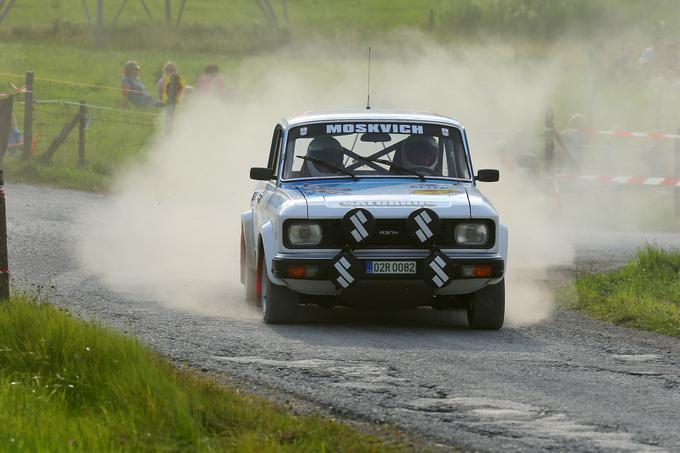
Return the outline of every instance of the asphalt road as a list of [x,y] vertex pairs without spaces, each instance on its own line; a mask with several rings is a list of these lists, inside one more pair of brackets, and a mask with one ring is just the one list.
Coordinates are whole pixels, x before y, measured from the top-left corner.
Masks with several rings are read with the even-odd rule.
[[[393,313],[307,310],[304,324],[292,326],[267,326],[257,319],[241,320],[193,314],[170,309],[152,300],[107,290],[96,278],[80,271],[72,251],[79,230],[78,217],[105,199],[100,195],[18,185],[8,185],[10,252],[14,288],[39,293],[81,315],[93,317],[138,336],[171,359],[278,389],[329,408],[336,413],[365,420],[390,422],[435,442],[491,451],[567,450],[572,451],[680,451],[680,340],[586,320],[571,312],[558,310],[551,320],[533,326],[485,332],[467,330],[463,314],[424,310]],[[583,262],[610,265],[624,260],[644,240],[677,246],[680,240],[674,235],[628,236],[594,239],[577,251]]]

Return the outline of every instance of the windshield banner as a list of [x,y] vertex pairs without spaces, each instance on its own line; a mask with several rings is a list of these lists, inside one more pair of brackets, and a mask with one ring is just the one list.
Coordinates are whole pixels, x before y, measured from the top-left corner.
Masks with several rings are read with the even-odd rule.
[[324,123],[314,124],[293,128],[289,131],[289,137],[293,139],[303,137],[333,136],[355,134],[355,133],[384,134],[423,135],[437,137],[449,137],[454,134],[457,130],[456,128],[439,125],[419,123],[385,122],[337,122],[335,123]]

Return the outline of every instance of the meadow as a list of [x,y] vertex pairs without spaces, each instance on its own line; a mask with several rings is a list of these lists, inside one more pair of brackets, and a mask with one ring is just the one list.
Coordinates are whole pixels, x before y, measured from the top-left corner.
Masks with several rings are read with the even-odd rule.
[[[86,166],[78,167],[78,135],[75,129],[56,153],[50,165],[35,161],[25,162],[8,156],[4,163],[8,180],[54,184],[62,187],[98,191],[107,190],[112,174],[130,159],[141,156],[156,132],[160,131],[164,118],[162,109],[121,108],[120,80],[123,64],[132,57],[129,51],[117,50],[100,51],[92,48],[66,47],[43,44],[4,43],[0,46],[3,50],[0,56],[0,81],[6,88],[10,82],[18,86],[23,86],[25,70],[33,70],[35,75],[34,90],[35,99],[33,132],[36,140],[35,158],[40,157],[65,125],[78,111],[78,101],[83,100],[90,104],[86,137]],[[226,71],[235,64],[234,58],[192,54],[183,56],[178,60],[180,70],[193,83],[208,62],[217,64]],[[169,57],[157,52],[145,51],[132,54],[142,67],[142,77],[151,93],[155,93],[155,82],[160,76],[160,69]],[[19,127],[23,130],[23,105],[19,102],[14,105]]]
[[[415,30],[443,47],[453,50],[500,42],[514,50],[517,65],[533,66],[549,58],[560,62],[562,69],[553,97],[560,125],[565,127],[572,112],[585,110],[593,91],[597,91],[596,106],[614,105],[600,118],[618,126],[676,129],[673,119],[680,110],[677,90],[644,85],[633,67],[640,49],[649,44],[652,36],[671,33],[669,20],[678,14],[671,1],[657,0],[654,8],[646,8],[643,2],[603,0],[594,3],[582,0],[546,2],[532,0],[418,1],[399,0],[343,1],[321,0],[269,0],[278,20],[274,26],[252,0],[188,0],[178,26],[177,18],[180,1],[172,1],[172,22],[166,24],[163,0],[145,0],[152,16],[146,12],[141,1],[129,1],[115,27],[109,28],[121,2],[104,2],[105,44],[96,47],[93,25],[96,1],[87,1],[90,23],[80,2],[60,0],[18,0],[0,27],[0,91],[11,92],[10,83],[21,87],[26,70],[36,73],[34,138],[38,157],[78,109],[75,103],[84,99],[89,105],[86,166],[77,166],[77,133],[72,133],[49,164],[8,158],[3,163],[8,180],[51,184],[69,188],[108,191],[114,174],[127,163],[143,157],[155,134],[162,133],[162,110],[121,109],[119,87],[124,63],[132,58],[142,65],[142,78],[152,95],[165,61],[176,60],[181,75],[193,85],[207,64],[217,64],[232,85],[230,95],[247,97],[247,82],[233,77],[243,61],[259,57],[277,65],[276,52],[293,52],[297,45],[317,41],[358,48],[376,41],[393,42],[402,30]],[[660,90],[664,91],[663,119],[660,123],[654,118]],[[14,107],[22,129],[23,106],[20,94]],[[593,73],[608,82],[597,85]],[[625,38],[609,39],[625,31]],[[623,107],[621,92],[627,93]],[[597,52],[607,54],[598,60]]]

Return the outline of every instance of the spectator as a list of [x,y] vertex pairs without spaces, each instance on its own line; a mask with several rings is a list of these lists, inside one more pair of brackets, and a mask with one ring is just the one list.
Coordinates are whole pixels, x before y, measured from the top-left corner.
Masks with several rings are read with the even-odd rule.
[[12,114],[10,131],[8,139],[8,148],[17,148],[23,146],[23,135],[18,128],[16,118],[14,114]]
[[660,42],[660,38],[655,38],[652,45],[643,50],[638,60],[638,65],[646,65],[651,64],[654,60],[657,49]]
[[225,82],[219,73],[219,69],[217,65],[211,64],[204,69],[204,72],[199,79],[197,83],[197,88],[201,93],[222,98],[226,93]]
[[680,40],[676,39],[663,39],[657,36],[651,46],[645,49],[639,57],[638,62],[639,66],[647,76],[655,77],[663,77],[667,79],[674,80],[680,75]]
[[124,67],[124,76],[122,80],[121,90],[122,96],[122,105],[127,106],[130,104],[140,107],[146,107],[158,105],[149,94],[146,88],[139,78],[140,74],[140,67],[136,62],[131,60],[126,63]]
[[[177,67],[175,63],[169,60],[163,67],[163,77],[160,78],[157,85],[159,102],[164,105],[168,104],[170,97],[170,93],[172,76],[177,74]],[[180,77],[179,79],[179,83],[176,94],[176,102],[178,102],[183,95],[185,90],[189,91],[192,87],[188,86],[185,80]]]
[[163,101],[166,84],[166,77],[170,77],[177,73],[177,68],[175,63],[171,61],[167,61],[163,67],[163,74],[157,83],[158,100],[162,103]]

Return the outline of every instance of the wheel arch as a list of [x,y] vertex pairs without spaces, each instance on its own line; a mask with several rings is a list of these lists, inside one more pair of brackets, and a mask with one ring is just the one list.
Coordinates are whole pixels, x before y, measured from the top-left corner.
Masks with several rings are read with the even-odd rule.
[[245,266],[253,270],[256,268],[257,258],[257,245],[255,242],[253,224],[253,215],[252,211],[246,211],[241,216],[241,235],[242,233],[245,248],[244,252],[245,256]]
[[286,286],[282,279],[277,278],[273,275],[272,260],[276,253],[276,238],[273,225],[271,222],[267,222],[260,227],[259,237],[258,238],[257,259],[256,263],[259,263],[259,259],[263,259],[268,276],[272,283],[281,286]]
[[503,259],[506,268],[507,268],[508,254],[508,249],[509,233],[508,228],[506,224],[501,223],[499,230],[499,252]]
[[501,282],[505,277],[507,272],[508,264],[508,254],[509,238],[508,225],[501,223],[499,226],[499,236],[498,240],[499,252],[503,260],[504,266],[503,274],[500,278],[494,279],[489,281],[489,284],[497,284]]

